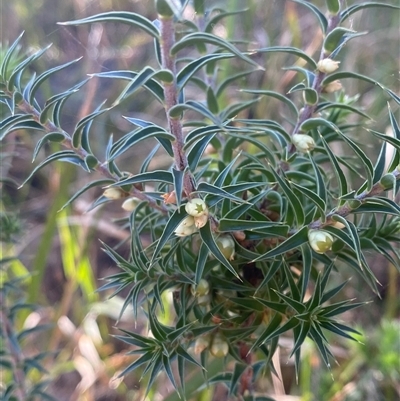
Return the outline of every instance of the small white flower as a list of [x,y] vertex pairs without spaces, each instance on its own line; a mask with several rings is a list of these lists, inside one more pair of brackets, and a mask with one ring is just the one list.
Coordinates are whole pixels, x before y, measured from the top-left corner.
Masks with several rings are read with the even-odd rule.
[[304,134],[294,134],[292,138],[292,142],[295,146],[298,151],[305,153],[309,151],[311,151],[315,148],[315,144],[314,140],[311,136]]
[[342,85],[340,81],[338,80],[334,80],[327,85],[323,87],[323,92],[328,93],[332,93],[338,91],[342,89]]
[[139,199],[135,197],[131,197],[133,198],[129,198],[124,201],[121,207],[125,210],[129,212],[130,212],[136,209],[137,205],[140,203],[140,199]]
[[208,281],[204,279],[201,279],[198,284],[197,286],[193,284],[191,287],[191,291],[193,295],[197,297],[206,295],[208,294],[210,290],[210,286]]
[[218,247],[221,252],[228,260],[232,260],[234,259],[235,251],[235,242],[233,239],[230,235],[222,235],[216,239],[216,243]]
[[199,355],[202,352],[209,347],[210,343],[210,335],[203,335],[205,336],[198,337],[195,342],[194,349],[194,351],[195,355]]
[[194,218],[191,216],[187,216],[186,218],[182,220],[182,221],[175,230],[175,234],[179,237],[183,237],[188,236],[194,233],[197,229],[195,225]]
[[337,70],[339,67],[340,62],[338,61],[333,60],[330,58],[326,58],[321,60],[320,60],[317,65],[317,69],[322,72],[328,74],[333,72]]
[[216,334],[213,340],[210,352],[214,357],[220,358],[224,357],[228,354],[229,350],[229,346],[227,342],[225,341],[221,335]]
[[195,217],[199,217],[208,214],[208,209],[206,204],[203,199],[198,198],[194,198],[194,199],[189,200],[185,207],[186,212],[191,216]]
[[120,188],[112,187],[111,188],[107,188],[103,193],[103,196],[109,199],[113,200],[120,199],[124,197],[124,193],[123,192]]
[[205,226],[207,224],[208,218],[208,213],[200,216],[196,216],[194,217],[195,225],[197,228],[201,228]]
[[308,232],[308,236],[309,242],[314,251],[321,254],[326,252],[331,249],[334,240],[332,236],[332,235],[325,231],[321,230],[311,230]]

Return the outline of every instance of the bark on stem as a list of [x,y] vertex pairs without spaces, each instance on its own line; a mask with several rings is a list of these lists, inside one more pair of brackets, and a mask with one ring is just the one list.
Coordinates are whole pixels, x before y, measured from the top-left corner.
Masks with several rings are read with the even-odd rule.
[[[175,41],[175,36],[174,23],[172,18],[159,16],[160,20],[160,42],[162,63],[162,67],[171,71],[174,78],[173,82],[169,83],[164,82],[165,108],[170,132],[174,135],[175,140],[172,144],[175,164],[175,168],[180,171],[183,171],[187,168],[188,164],[187,158],[183,148],[184,146],[184,139],[181,121],[179,118],[172,118],[169,114],[169,110],[178,103],[178,90],[176,80],[176,69],[175,58],[171,55],[170,51]],[[189,198],[191,194],[195,190],[193,178],[189,172],[185,172],[184,184],[184,191]]]

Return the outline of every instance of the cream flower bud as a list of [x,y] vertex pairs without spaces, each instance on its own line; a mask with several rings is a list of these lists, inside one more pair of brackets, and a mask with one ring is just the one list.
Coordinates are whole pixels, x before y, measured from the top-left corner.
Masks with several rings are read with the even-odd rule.
[[217,334],[216,334],[213,340],[210,352],[214,357],[220,358],[224,357],[228,354],[229,350],[229,346],[228,344],[221,335]]
[[210,304],[211,302],[211,295],[209,294],[205,294],[207,295],[204,295],[197,297],[197,304],[200,306],[206,306]]
[[234,259],[235,251],[235,242],[233,239],[230,235],[222,235],[216,239],[216,243],[218,247],[221,252],[228,260],[232,260]]
[[201,228],[205,226],[207,224],[208,218],[208,213],[200,216],[196,216],[194,217],[195,225],[197,228]]
[[198,198],[194,198],[194,199],[189,200],[185,207],[186,212],[191,216],[195,217],[199,217],[203,215],[208,214],[208,209],[206,204],[203,199]]
[[105,189],[105,191],[103,192],[103,196],[109,199],[113,200],[120,199],[124,197],[124,192],[119,188],[113,187],[112,187]]
[[332,235],[325,231],[321,230],[311,230],[308,232],[308,236],[309,242],[314,251],[321,254],[326,252],[331,249],[334,240],[332,236]]
[[210,346],[210,335],[203,335],[205,336],[198,337],[195,342],[194,349],[195,356],[196,355],[198,355]]
[[197,297],[200,296],[206,295],[209,293],[210,287],[209,283],[207,280],[203,279],[201,279],[198,284],[197,286],[193,285],[191,287],[191,291],[193,295]]
[[305,134],[294,134],[292,138],[292,142],[295,146],[298,151],[305,153],[309,151],[312,151],[315,147],[315,143],[314,139],[310,136]]
[[332,93],[338,91],[342,89],[342,85],[340,81],[338,80],[334,80],[327,85],[323,87],[323,92],[328,93]]
[[139,199],[135,197],[131,197],[133,198],[129,198],[124,201],[121,207],[125,210],[129,212],[130,212],[136,209],[137,205],[140,203],[140,199]]
[[317,65],[317,68],[320,72],[329,74],[337,70],[339,67],[340,62],[338,61],[333,60],[330,58],[327,58],[320,60]]
[[191,216],[187,216],[186,218],[182,220],[182,221],[175,230],[175,234],[179,237],[183,237],[188,236],[194,233],[197,229],[194,223],[194,218]]

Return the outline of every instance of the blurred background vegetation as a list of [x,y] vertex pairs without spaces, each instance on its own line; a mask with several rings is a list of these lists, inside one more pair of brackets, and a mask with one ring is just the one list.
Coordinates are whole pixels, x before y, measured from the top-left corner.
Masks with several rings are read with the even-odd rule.
[[[1,258],[19,256],[8,264],[7,273],[13,277],[23,277],[29,272],[35,273],[24,281],[28,300],[41,306],[34,313],[18,315],[18,327],[34,327],[40,323],[52,323],[45,333],[25,337],[23,352],[28,355],[43,351],[51,352],[43,361],[48,373],[31,372],[29,379],[35,382],[44,376],[51,381],[49,391],[57,400],[118,401],[143,399],[144,383],[140,381],[141,371],[133,372],[122,381],[115,377],[133,358],[125,356],[127,349],[110,335],[119,333],[114,326],[123,300],[117,297],[107,300],[107,294],[94,292],[102,284],[100,278],[112,274],[115,268],[101,251],[98,238],[123,252],[129,233],[117,224],[127,214],[116,204],[86,212],[90,204],[100,193],[100,189],[92,189],[63,212],[57,213],[68,197],[88,181],[87,175],[70,165],[59,163],[43,169],[22,189],[16,189],[32,169],[31,156],[38,137],[19,130],[1,144]],[[400,395],[400,274],[379,255],[370,255],[374,271],[382,284],[380,300],[358,278],[353,276],[342,297],[374,302],[343,316],[364,334],[360,344],[332,338],[333,352],[339,363],[329,371],[321,364],[317,352],[310,342],[305,348],[300,379],[297,385],[294,376],[293,361],[287,359],[288,344],[282,343],[280,359],[283,381],[268,376],[260,386],[269,394],[282,401],[359,401],[396,400]],[[140,0],[74,0],[66,1],[44,0],[1,0],[1,58],[7,45],[25,30],[20,53],[30,53],[53,42],[51,47],[35,66],[37,73],[82,56],[82,60],[43,84],[38,98],[43,101],[83,80],[90,73],[122,69],[139,70],[148,64],[155,66],[152,39],[143,32],[125,25],[99,24],[70,27],[59,26],[56,22],[72,20],[111,10],[127,10],[142,14],[152,20],[156,17],[153,2]],[[252,48],[280,45],[297,45],[311,55],[319,54],[322,35],[314,16],[306,8],[286,0],[208,0],[209,7],[217,5],[229,11],[248,8],[248,12],[220,22],[216,34],[232,39],[249,41]],[[399,36],[400,12],[374,8],[353,15],[347,22],[349,28],[370,33],[350,42],[340,56],[342,69],[366,74],[399,93],[400,40]],[[111,132],[117,138],[129,129],[128,124],[121,116],[133,116],[165,125],[163,110],[144,91],[94,120],[91,135],[96,138],[94,152],[101,155]],[[342,82],[349,97],[359,95],[357,102],[374,121],[363,120],[353,135],[366,139],[367,151],[373,160],[377,157],[373,139],[363,128],[369,125],[379,132],[386,132],[388,124],[386,98],[378,89],[364,82],[347,80]],[[273,89],[285,93],[299,78],[291,71],[281,69],[298,61],[287,54],[258,55],[257,61],[266,67],[266,72],[256,72],[231,86],[226,101],[238,98],[237,89],[246,82],[246,88]],[[70,132],[78,120],[93,110],[105,99],[111,105],[124,84],[93,78],[66,103],[62,123],[65,130]],[[265,97],[251,113],[253,118],[279,118],[283,125],[286,118],[278,102]],[[126,169],[134,173],[154,144],[149,140],[124,157]],[[162,400],[173,390],[162,374],[148,400]],[[129,309],[119,323],[120,327],[145,333],[144,318],[135,321]],[[211,391],[204,388],[193,395],[193,400],[212,400]],[[228,69],[239,68],[230,60],[219,73],[221,77]],[[155,153],[152,167],[168,163]],[[222,400],[223,390],[216,389],[213,400]],[[188,97],[196,97],[196,87],[188,87]],[[358,117],[350,116],[349,123],[359,123]],[[196,390],[195,379],[188,378],[192,388]],[[195,17],[188,7],[187,20]],[[324,0],[313,0],[314,4],[323,6]],[[398,4],[398,0],[385,0],[391,4]],[[39,156],[39,162],[46,152],[46,147]],[[348,6],[357,2],[347,0]],[[176,400],[172,394],[167,400]]]

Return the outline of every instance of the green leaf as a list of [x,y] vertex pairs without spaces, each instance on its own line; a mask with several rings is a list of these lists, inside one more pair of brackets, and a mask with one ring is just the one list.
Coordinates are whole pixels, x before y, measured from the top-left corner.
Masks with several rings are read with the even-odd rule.
[[300,278],[301,287],[300,300],[303,300],[306,294],[310,276],[311,276],[311,272],[313,265],[313,259],[312,252],[308,243],[306,243],[301,246],[302,258],[302,272]]
[[184,207],[183,205],[175,211],[170,217],[167,223],[164,228],[163,232],[157,243],[156,247],[152,256],[151,264],[155,263],[156,260],[160,252],[161,252],[165,245],[174,233],[175,230],[181,222],[187,215],[184,211]]
[[291,181],[291,185],[309,199],[310,199],[313,204],[318,208],[321,218],[324,219],[326,207],[326,204],[323,199],[319,196],[312,190],[311,190],[306,187],[297,184]]
[[104,22],[108,21],[125,23],[131,25],[139,27],[145,31],[153,37],[157,39],[159,38],[159,32],[155,25],[151,21],[144,17],[136,13],[126,12],[113,11],[99,14],[82,19],[73,21],[63,22],[57,23],[60,25],[80,25],[89,23]]
[[[90,77],[94,77],[116,79],[121,79],[130,81],[134,81],[140,73],[130,71],[120,70],[122,71],[110,71],[93,74],[90,75]],[[142,74],[142,85],[152,93],[160,103],[164,103],[164,96],[163,87],[155,79],[147,77],[147,81]],[[148,66],[148,70],[154,70],[149,67]],[[144,69],[140,72],[144,74]],[[139,83],[135,84],[138,85]]]
[[246,201],[234,195],[233,195],[222,188],[218,188],[217,186],[204,182],[201,182],[197,187],[195,192],[200,193],[215,195],[219,197],[229,199],[235,202],[241,203],[245,203]]
[[211,62],[224,59],[231,58],[234,56],[227,53],[216,53],[214,54],[209,54],[201,57],[193,61],[185,66],[177,75],[177,86],[181,89],[185,87],[185,86],[190,80],[195,73],[201,68]]
[[352,72],[342,71],[338,72],[335,72],[331,74],[330,74],[322,81],[322,85],[325,86],[334,81],[349,78],[358,79],[378,86],[382,88],[383,90],[383,86],[380,83],[373,79],[367,76],[360,74]]
[[342,46],[344,41],[351,36],[358,36],[355,31],[339,26],[337,26],[327,34],[324,40],[323,46],[325,53],[330,54],[337,50]]
[[213,133],[209,135],[204,137],[195,144],[192,148],[187,154],[187,156],[189,167],[192,172],[195,171],[202,156],[205,150],[213,138],[215,137],[216,133]]
[[270,221],[258,221],[244,220],[230,219],[222,218],[219,223],[218,231],[223,232],[239,231],[248,230],[253,230],[266,228],[267,229],[271,227],[278,226],[282,226],[282,223]]
[[19,43],[21,39],[24,34],[24,30],[12,44],[2,58],[2,60],[0,68],[0,75],[3,79],[5,82],[7,79],[7,73],[8,67],[14,53],[18,48]]
[[23,72],[28,66],[30,64],[34,61],[41,57],[51,46],[51,44],[33,54],[16,66],[10,75],[7,86],[8,91],[13,91],[15,82],[18,88],[20,87],[19,82],[16,82],[16,81],[20,79],[23,73]]
[[214,28],[222,19],[226,17],[244,13],[248,11],[248,9],[241,9],[243,10],[239,10],[230,12],[221,12],[210,18],[205,27],[204,30],[207,33],[212,33],[212,32]]
[[289,356],[290,359],[298,350],[300,350],[301,346],[305,340],[308,335],[311,328],[311,322],[305,321],[306,322],[301,322],[300,327],[301,328],[297,327],[294,329],[294,340],[295,342],[292,350]]
[[88,142],[86,138],[85,142],[86,147],[83,147],[81,142],[82,137],[82,133],[86,125],[91,123],[93,119],[107,111],[111,109],[109,108],[108,108],[101,110],[101,107],[104,105],[105,101],[103,101],[96,109],[96,110],[81,119],[77,124],[72,135],[72,143],[75,148],[78,148],[82,146],[86,151],[91,152],[90,147],[88,147]]
[[4,139],[6,135],[16,130],[25,128],[43,130],[42,126],[34,121],[32,115],[26,114],[16,114],[6,118],[2,121],[0,121],[0,141]]
[[65,140],[66,139],[65,135],[60,132],[50,132],[41,138],[37,143],[33,152],[32,161],[33,162],[36,158],[39,152],[43,146],[47,141],[52,142],[61,142]]
[[246,56],[235,47],[227,41],[219,37],[209,33],[196,32],[185,36],[180,40],[173,45],[171,49],[171,55],[175,55],[181,50],[189,46],[200,44],[210,44],[224,49],[230,52],[246,62],[256,66],[259,69],[263,70],[264,69],[255,62]]
[[[391,126],[393,131],[394,137],[400,141],[400,128],[390,107],[391,106],[388,106],[389,110],[389,114]],[[394,153],[393,157],[390,164],[388,168],[388,171],[393,171],[399,164],[400,166],[400,149],[397,149]]]
[[79,58],[71,61],[59,66],[53,68],[44,72],[36,78],[33,84],[30,89],[28,97],[28,100],[29,104],[33,104],[35,94],[41,84],[53,74],[71,65],[77,63],[80,59],[81,61],[82,57]]
[[202,243],[199,251],[196,266],[195,277],[195,281],[196,285],[198,284],[203,277],[204,268],[208,258],[209,252],[208,248],[207,247],[204,243]]
[[314,70],[317,69],[317,64],[312,57],[309,56],[301,50],[297,48],[288,46],[275,46],[271,47],[263,48],[255,50],[256,53],[261,53],[280,52],[292,54],[306,61]]
[[232,75],[231,75],[226,78],[221,82],[219,84],[215,90],[215,93],[218,99],[220,97],[225,89],[225,88],[229,87],[232,82],[239,79],[244,77],[258,70],[251,70],[249,71],[245,71]]
[[[302,67],[297,66],[293,66],[291,67],[287,67],[283,68],[283,70],[294,71],[296,71],[300,73],[305,77],[307,85],[307,87],[312,87],[315,79],[315,74],[311,71]],[[292,88],[289,92],[290,93],[297,90],[302,90],[304,89],[303,85],[296,85],[296,86]]]
[[253,261],[260,261],[270,259],[287,252],[291,250],[299,247],[308,241],[308,228],[305,226],[298,231],[279,245],[267,252],[261,255]]
[[100,179],[102,180],[98,180],[90,182],[82,188],[75,193],[61,208],[59,211],[61,211],[64,209],[76,199],[85,192],[90,189],[97,186],[104,186],[109,184],[113,182],[113,180],[109,179]]
[[178,208],[180,207],[182,198],[183,184],[184,179],[185,175],[185,171],[177,170],[174,168],[172,168],[172,172],[174,184],[174,188],[176,197],[176,204]]
[[245,364],[236,362],[234,368],[230,384],[229,385],[229,392],[228,397],[231,397],[234,393],[239,383],[239,380],[242,375],[248,368],[249,367]]
[[207,105],[210,111],[215,115],[219,113],[219,108],[218,101],[214,92],[214,91],[210,85],[207,90]]
[[329,362],[329,357],[333,357],[333,356],[326,344],[327,344],[327,342],[320,328],[319,327],[319,323],[317,322],[313,322],[311,330],[309,335],[314,341],[324,361],[328,368],[332,367],[331,366]]
[[395,5],[394,5],[370,1],[372,2],[367,2],[353,5],[344,10],[340,13],[340,22],[342,22],[348,18],[348,17],[356,12],[367,8],[376,7],[385,7],[395,9],[399,9],[400,7]]
[[324,103],[319,103],[316,108],[316,112],[318,112],[331,109],[337,109],[352,112],[370,120],[371,120],[371,117],[365,113],[362,112],[359,108],[353,107],[347,104],[331,102],[322,102]]
[[48,118],[48,114],[51,108],[56,104],[64,99],[65,99],[77,92],[78,92],[81,87],[89,81],[89,78],[84,80],[68,90],[64,92],[55,95],[51,97],[46,101],[42,111],[41,110],[40,119],[40,123],[44,124],[47,122]]
[[52,162],[57,160],[59,161],[63,161],[78,165],[85,169],[87,172],[87,168],[84,162],[74,151],[65,150],[61,151],[55,153],[51,155],[38,165],[34,169],[30,174],[24,181],[19,188],[23,187],[32,177],[35,173],[43,167]]
[[117,142],[113,146],[110,152],[109,158],[106,162],[114,161],[114,160],[140,141],[150,138],[154,138],[158,140],[167,140],[170,145],[166,148],[172,151],[172,147],[171,142],[175,140],[175,137],[160,127],[155,125],[137,129],[127,134]]
[[162,170],[158,170],[151,172],[146,172],[141,174],[137,174],[132,177],[125,178],[109,186],[121,186],[128,185],[150,181],[155,181],[164,182],[169,184],[173,184],[173,178],[172,173]]
[[299,200],[292,190],[286,182],[287,178],[282,179],[272,167],[271,171],[275,178],[278,184],[281,188],[285,194],[288,200],[292,207],[295,217],[298,226],[302,226],[305,222],[305,218],[304,209]]
[[127,98],[137,91],[140,87],[145,86],[150,81],[157,83],[159,85],[157,81],[153,78],[159,77],[160,79],[165,78],[166,73],[170,78],[168,79],[173,80],[173,76],[169,70],[155,70],[151,67],[147,66],[137,74],[125,88],[118,97],[113,103],[113,107],[119,104],[123,100]]
[[[329,158],[333,166],[333,170],[337,179],[339,186],[340,191],[339,194],[339,198],[343,197],[343,196],[349,192],[348,184],[348,180],[347,180],[345,175],[338,162],[336,157],[332,151],[331,150],[328,144],[321,134],[319,133],[321,141],[322,141],[323,145],[327,152]],[[339,203],[339,207],[345,203],[345,200],[340,199]]]
[[203,242],[215,258],[224,266],[236,277],[241,280],[239,276],[233,267],[228,260],[227,260],[218,247],[215,241],[211,231],[210,222],[208,221],[206,225],[199,230],[201,238]]
[[220,120],[210,112],[206,106],[196,101],[190,100],[184,103],[180,103],[170,108],[169,113],[170,117],[175,118],[179,118],[182,113],[187,110],[191,110],[195,111],[199,113],[210,120],[215,124],[218,125],[220,124]]
[[318,8],[318,7],[313,4],[310,2],[302,0],[290,0],[292,1],[299,4],[303,5],[310,9],[318,19],[319,22],[322,29],[323,33],[326,33],[328,26],[328,21],[324,15]]

